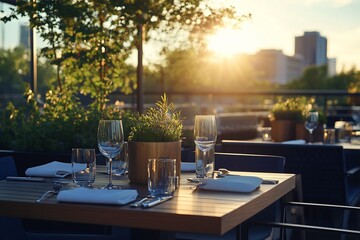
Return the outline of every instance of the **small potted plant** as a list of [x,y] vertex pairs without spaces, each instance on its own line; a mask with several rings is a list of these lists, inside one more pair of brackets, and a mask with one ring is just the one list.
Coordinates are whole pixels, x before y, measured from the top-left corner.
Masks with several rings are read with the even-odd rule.
[[306,98],[289,98],[287,99],[281,99],[276,103],[274,105],[271,111],[272,115],[270,125],[271,123],[271,135],[274,142],[279,142],[296,139],[296,127],[298,123],[303,123],[303,117],[306,110],[307,101]]
[[142,185],[147,184],[147,167],[148,159],[164,157],[176,159],[177,175],[180,176],[181,158],[181,140],[183,124],[180,118],[180,113],[176,111],[174,105],[168,102],[165,94],[161,97],[161,101],[156,102],[156,107],[150,109],[144,114],[136,114],[130,117],[129,122],[130,131],[128,140],[129,154],[129,160],[128,175],[131,182]]

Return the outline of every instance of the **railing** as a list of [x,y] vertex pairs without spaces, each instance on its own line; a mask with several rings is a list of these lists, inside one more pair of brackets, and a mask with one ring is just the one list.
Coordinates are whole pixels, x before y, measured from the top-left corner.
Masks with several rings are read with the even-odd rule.
[[[298,97],[296,96],[314,97],[318,105],[325,111],[332,109],[348,109],[350,105],[356,108],[357,104],[356,102],[349,104],[348,102],[351,98],[360,100],[360,93],[350,93],[344,90],[247,90],[245,91],[236,91],[230,92],[214,91],[210,92],[192,91],[167,91],[166,93],[170,101],[174,102],[177,105],[190,105],[195,103],[197,105],[222,105],[238,103],[250,106],[246,98],[252,97],[251,102],[263,109],[265,105],[266,108],[270,107],[277,97]],[[132,108],[136,108],[136,98],[135,93],[131,95],[117,94],[115,93],[110,97],[114,100],[122,98],[127,105]],[[147,91],[145,94],[145,98],[150,105],[164,93],[159,91]],[[221,97],[222,101],[215,101]],[[209,100],[206,102],[201,102],[201,100]],[[256,97],[258,101],[255,101]],[[268,100],[265,103],[264,100]]]
[[[230,92],[214,91],[209,92],[201,91],[166,91],[168,99],[180,108],[190,108],[194,107],[207,109],[207,111],[213,111],[217,112],[224,108],[236,109],[243,112],[269,110],[278,97],[298,97],[296,96],[314,97],[319,107],[328,113],[341,111],[360,110],[360,93],[350,93],[344,90],[243,90]],[[113,93],[110,97],[112,102],[118,100],[125,103],[125,108],[132,109],[136,109],[136,91],[128,96],[121,93]],[[163,92],[157,91],[145,91],[145,107],[151,106],[159,99]],[[0,94],[0,102],[4,108],[7,101],[14,101],[23,99],[23,94]],[[353,100],[359,99],[358,103]]]
[[[339,119],[348,120],[352,118],[352,112],[355,110],[360,112],[360,93],[351,93],[341,90],[247,90],[245,91],[236,91],[230,92],[214,91],[210,92],[192,91],[166,91],[169,101],[173,102],[177,108],[181,111],[183,117],[185,118],[184,125],[192,126],[194,115],[199,114],[222,114],[227,113],[235,115],[243,115],[249,113],[259,116],[266,117],[278,97],[310,97],[315,99],[318,106],[327,116],[331,118],[331,122]],[[136,96],[134,92],[134,95],[114,94],[111,95],[112,102],[116,100],[125,102],[124,108],[136,110]],[[163,92],[157,91],[147,91],[145,94],[145,109],[153,105],[159,99]],[[359,103],[355,103],[358,98]]]

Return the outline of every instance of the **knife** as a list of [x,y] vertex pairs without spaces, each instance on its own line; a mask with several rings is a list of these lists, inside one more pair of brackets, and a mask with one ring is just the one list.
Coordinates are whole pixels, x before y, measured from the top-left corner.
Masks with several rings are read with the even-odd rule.
[[130,203],[130,207],[134,208],[139,207],[143,204],[142,203],[151,199],[150,195],[142,199],[131,204]]
[[18,177],[12,176],[8,176],[7,175],[6,180],[11,181],[25,181],[40,182],[45,182],[45,179],[41,177]]
[[11,176],[7,176],[6,179],[8,181],[22,181],[39,182],[55,182],[68,183],[72,182],[70,180],[59,178],[52,178],[34,177],[21,177]]

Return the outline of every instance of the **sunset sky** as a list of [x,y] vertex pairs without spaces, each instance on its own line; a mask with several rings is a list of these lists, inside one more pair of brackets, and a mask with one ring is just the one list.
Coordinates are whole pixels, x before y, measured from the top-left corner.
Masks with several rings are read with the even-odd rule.
[[249,53],[254,53],[260,49],[280,49],[287,55],[294,55],[295,36],[302,36],[305,31],[317,31],[328,40],[328,58],[337,58],[337,70],[348,69],[355,65],[360,69],[360,0],[231,0],[225,1],[211,0],[217,4],[233,4],[243,14],[251,13],[252,19],[245,23],[243,29],[240,29],[233,42],[240,43],[237,51]]
[[[220,35],[227,36],[214,42],[213,48],[220,49],[225,47],[219,43],[223,43],[227,47],[231,47],[233,53],[243,52],[246,53],[254,53],[261,49],[281,49],[285,54],[290,56],[294,54],[295,36],[299,36],[303,35],[304,31],[317,31],[328,40],[328,58],[337,58],[337,70],[348,69],[355,65],[360,69],[360,0],[220,0],[210,0],[216,5],[226,4],[231,4],[235,6],[241,14],[251,14],[252,18],[244,23],[242,28],[236,31],[229,38],[229,32]],[[18,45],[18,41],[19,30],[18,23],[8,23],[5,27],[5,47]],[[3,4],[4,10],[7,10],[7,4]]]

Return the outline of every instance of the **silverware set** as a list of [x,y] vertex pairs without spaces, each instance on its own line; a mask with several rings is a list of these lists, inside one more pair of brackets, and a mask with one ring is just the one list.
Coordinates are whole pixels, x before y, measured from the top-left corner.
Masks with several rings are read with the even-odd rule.
[[38,200],[37,198],[37,202],[40,202],[46,197],[50,194],[58,194],[62,187],[63,187],[61,183],[59,182],[54,182],[52,188],[53,186],[53,190],[46,191]]
[[144,208],[148,208],[152,207],[161,203],[169,200],[173,198],[173,196],[168,196],[154,197],[148,196],[138,201],[131,204],[129,205],[134,208],[139,207]]

